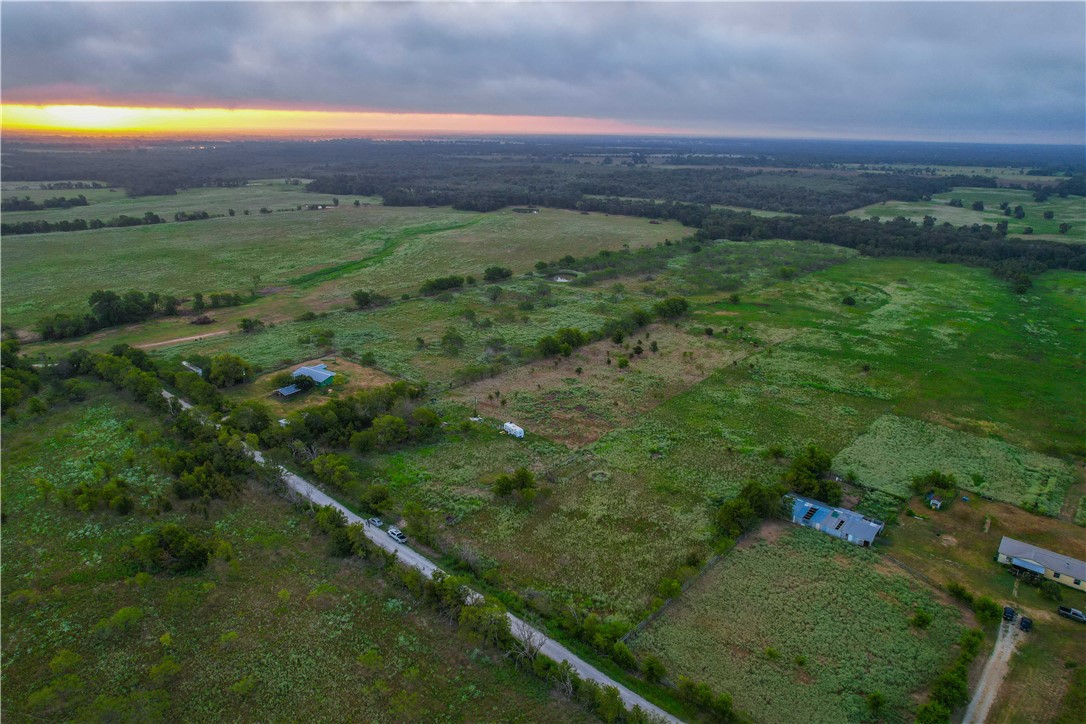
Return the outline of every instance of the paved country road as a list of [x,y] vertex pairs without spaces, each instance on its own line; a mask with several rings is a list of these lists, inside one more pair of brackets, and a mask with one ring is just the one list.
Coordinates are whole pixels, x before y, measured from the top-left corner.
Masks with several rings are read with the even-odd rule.
[[[615,687],[626,707],[631,710],[635,705],[663,721],[676,722],[681,721],[614,680],[555,641],[511,613],[507,613],[510,623],[511,633],[520,640],[531,638],[536,641],[544,641],[539,651],[557,662],[567,661],[582,679],[590,679],[602,685]],[[363,519],[301,477],[279,465],[285,484],[296,493],[320,506],[333,506],[345,515],[349,523],[362,523],[367,537],[380,547],[395,553],[399,561],[419,570],[428,577],[432,577],[435,571],[441,570],[437,565],[408,546],[396,543],[382,530],[364,523]],[[161,394],[168,399],[175,397],[184,409],[192,409],[192,404],[164,390]],[[265,458],[259,450],[250,449],[250,453],[256,462],[265,463]],[[473,591],[468,596],[469,602],[482,599],[481,595]]]

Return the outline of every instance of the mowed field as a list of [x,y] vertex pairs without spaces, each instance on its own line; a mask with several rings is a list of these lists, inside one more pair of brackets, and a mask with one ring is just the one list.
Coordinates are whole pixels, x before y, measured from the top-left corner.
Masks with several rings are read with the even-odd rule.
[[[581,721],[587,717],[573,705],[553,698],[546,685],[516,670],[510,663],[459,638],[451,624],[355,564],[328,556],[326,539],[307,516],[253,483],[236,501],[212,503],[206,515],[175,499],[172,510],[155,515],[147,510],[169,492],[169,481],[147,456],[147,444],[162,444],[158,424],[145,410],[96,385],[84,403],[57,406],[48,414],[5,424],[4,457],[3,677],[5,718],[33,720],[275,720],[285,712],[309,720],[480,721]],[[134,538],[166,523],[178,523],[214,542],[215,555],[206,569],[185,575],[136,575],[124,552]],[[137,511],[122,517],[108,510],[83,511],[62,505],[61,495],[93,479],[104,464],[128,482],[137,499]],[[125,627],[100,626],[124,608],[132,619]]]
[[[486,266],[499,263],[522,274],[536,262],[626,246],[640,247],[687,235],[677,223],[649,224],[648,220],[553,210],[524,215],[506,211],[484,214],[417,207],[352,206],[345,197],[338,208],[319,211],[288,211],[157,225],[6,237],[2,295],[5,323],[26,328],[43,316],[57,312],[82,312],[88,295],[97,289],[153,291],[186,297],[195,292],[248,291],[254,286],[283,296],[300,295],[323,303],[346,300],[353,289],[370,288],[389,294],[415,293],[424,279],[455,273],[480,275]],[[251,191],[244,189],[203,189],[192,193],[215,197],[231,208]],[[285,185],[301,204],[326,200]]]
[[[707,682],[715,690],[730,691],[737,706],[758,721],[854,722],[868,720],[866,697],[877,690],[886,698],[882,721],[908,721],[916,702],[912,697],[952,660],[964,623],[961,611],[938,600],[936,594],[870,551],[835,540],[817,531],[774,522],[752,537],[687,589],[675,604],[635,638],[634,651],[659,657],[670,672]],[[933,617],[930,627],[922,630],[910,625],[910,618],[921,610]]]
[[[988,224],[993,226],[1002,221],[1008,221],[1008,235],[1021,236],[1026,227],[1031,227],[1036,237],[1073,243],[1086,243],[1086,202],[1082,197],[1070,196],[1064,199],[1054,195],[1044,202],[1035,202],[1033,192],[1023,190],[961,187],[948,192],[933,195],[931,201],[907,202],[890,201],[851,211],[849,215],[867,218],[875,216],[887,221],[900,215],[920,223],[925,215],[936,217],[936,223],[948,222],[955,226],[977,224]],[[1004,215],[998,205],[1007,202],[1012,210],[1017,206],[1022,206],[1026,216],[1020,219]],[[1071,230],[1065,234],[1058,233],[1061,223],[1071,223]],[[962,200],[963,208],[949,206],[948,202],[955,197]],[[976,211],[971,208],[974,201],[984,201],[984,211]],[[1054,213],[1050,221],[1043,217],[1046,210]]]

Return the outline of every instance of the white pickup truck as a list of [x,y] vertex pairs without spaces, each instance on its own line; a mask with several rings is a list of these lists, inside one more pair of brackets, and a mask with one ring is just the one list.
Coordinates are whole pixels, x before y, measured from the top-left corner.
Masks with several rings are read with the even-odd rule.
[[1076,621],[1086,623],[1086,614],[1077,609],[1063,606],[1060,606],[1058,610],[1059,615]]

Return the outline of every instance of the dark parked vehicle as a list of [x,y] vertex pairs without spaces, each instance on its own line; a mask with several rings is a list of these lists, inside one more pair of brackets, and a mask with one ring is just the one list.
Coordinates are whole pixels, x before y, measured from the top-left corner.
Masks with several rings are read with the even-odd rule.
[[1028,632],[1032,630],[1033,623],[1031,618],[1023,616],[1020,620],[1019,624],[1020,628],[1023,632]]
[[1060,606],[1058,610],[1060,616],[1080,622],[1086,623],[1086,615],[1080,610],[1064,606]]
[[1017,615],[1016,611],[1011,607],[1007,607],[1005,606],[1003,610],[1003,616],[1004,620],[1009,621],[1014,621]]

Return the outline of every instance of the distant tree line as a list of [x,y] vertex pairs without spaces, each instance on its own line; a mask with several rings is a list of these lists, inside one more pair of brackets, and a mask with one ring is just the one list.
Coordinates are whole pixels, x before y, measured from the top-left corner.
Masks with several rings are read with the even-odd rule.
[[49,222],[41,220],[0,224],[0,235],[20,235],[42,233],[81,231],[92,229],[139,226],[165,223],[164,219],[152,212],[147,212],[141,217],[128,216],[123,214],[108,220],[94,219],[87,221],[83,219],[63,220],[55,222]]
[[56,208],[65,209],[82,206],[88,206],[89,202],[83,194],[72,198],[62,197],[53,197],[45,199],[40,203],[32,201],[28,195],[22,198],[14,197],[7,198],[0,202],[0,211],[7,212],[30,211],[37,211]]

